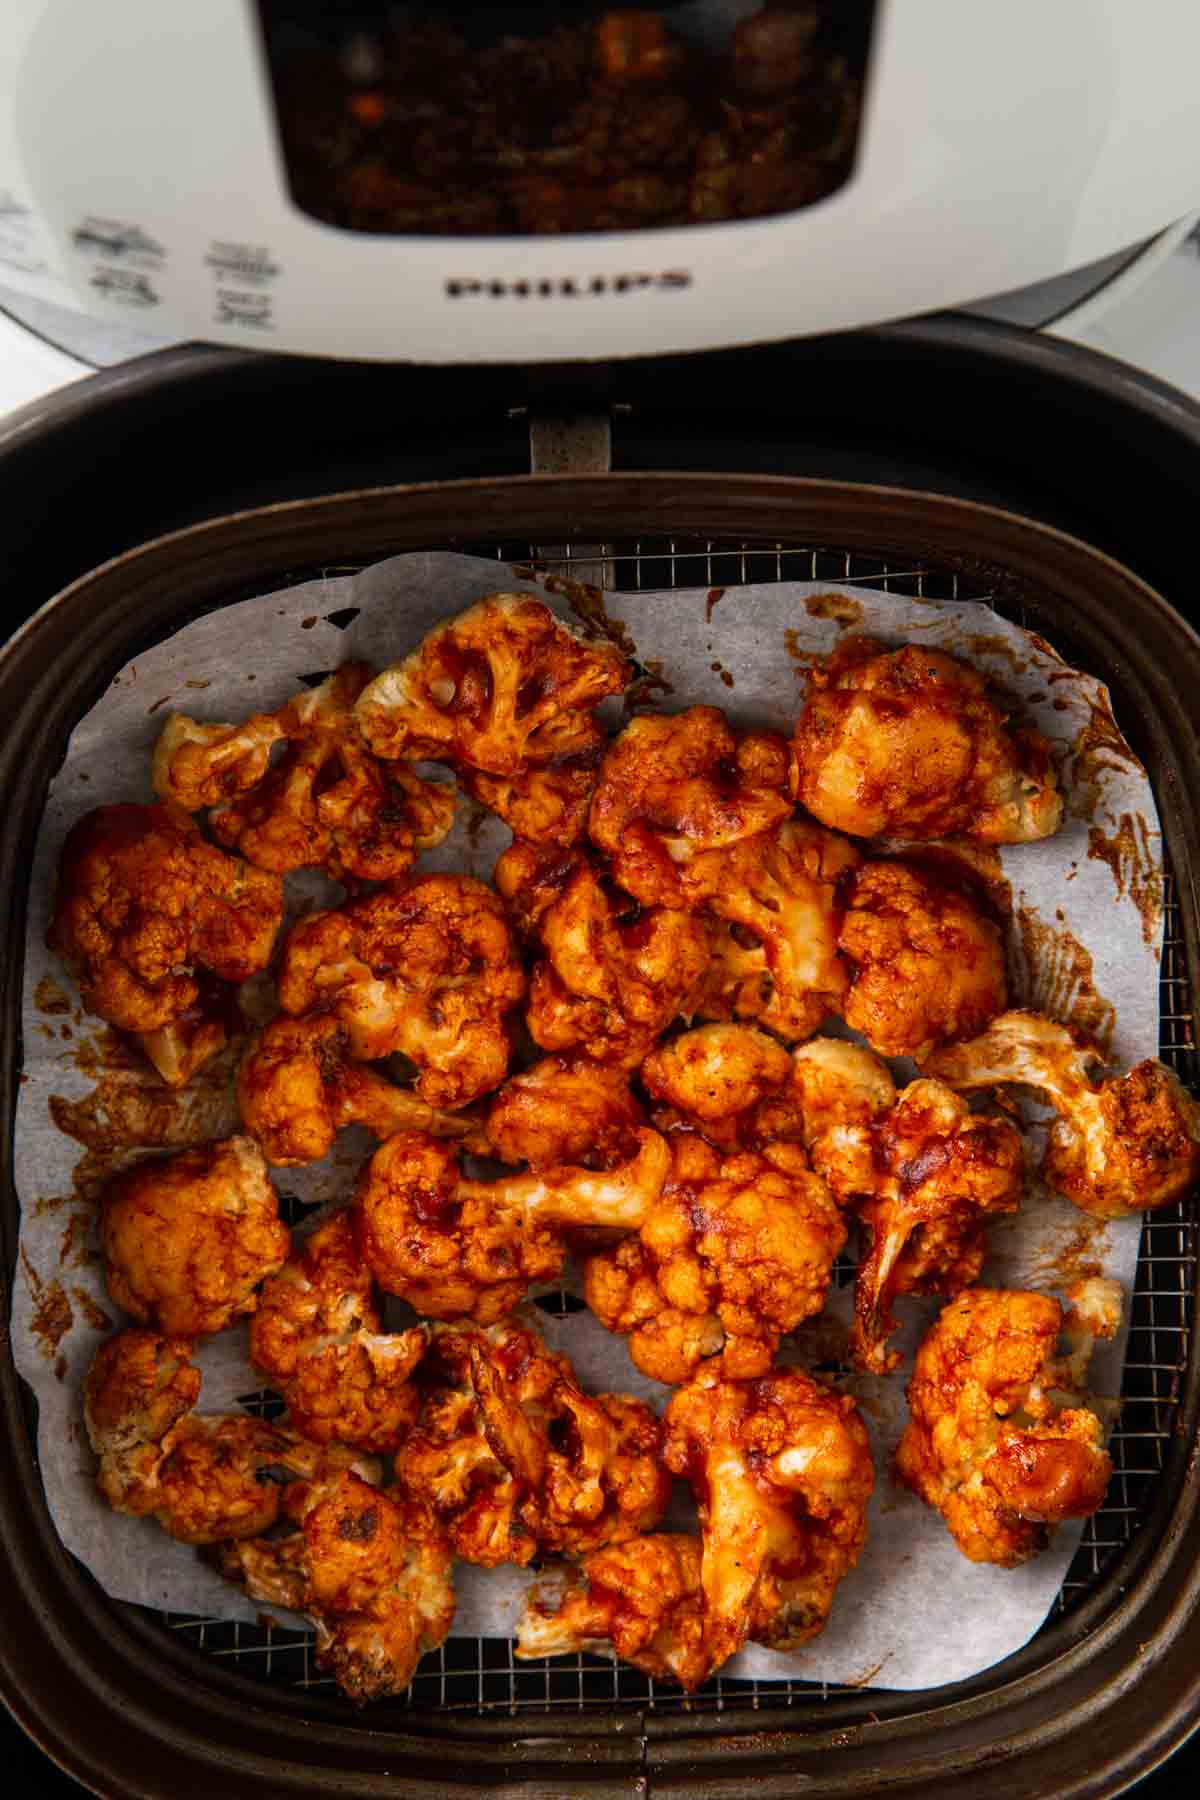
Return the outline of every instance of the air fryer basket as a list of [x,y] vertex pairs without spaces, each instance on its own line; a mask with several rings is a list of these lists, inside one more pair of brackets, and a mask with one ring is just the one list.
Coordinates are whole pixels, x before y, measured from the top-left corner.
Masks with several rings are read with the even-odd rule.
[[[918,1695],[790,1681],[748,1683],[716,1677],[689,1701],[636,1671],[591,1656],[514,1664],[508,1640],[452,1640],[423,1662],[408,1696],[357,1718],[316,1666],[309,1636],[276,1628],[151,1614],[109,1602],[60,1548],[45,1515],[28,1437],[10,1416],[15,1453],[0,1473],[6,1517],[19,1502],[29,1522],[8,1551],[20,1600],[43,1618],[24,1663],[0,1649],[9,1701],[38,1738],[85,1779],[103,1779],[115,1792],[204,1791],[205,1777],[242,1793],[329,1792],[352,1769],[355,1793],[466,1793],[488,1785],[510,1794],[794,1793],[927,1792],[937,1781],[969,1772],[982,1794],[1113,1793],[1163,1755],[1194,1722],[1199,1686],[1194,1444],[1200,1378],[1191,1333],[1197,1271],[1194,1197],[1145,1223],[1109,1499],[1088,1527],[1049,1621],[1026,1649],[966,1684]],[[0,697],[17,715],[0,758],[12,813],[1,856],[10,994],[18,991],[25,866],[46,783],[72,724],[122,661],[197,613],[329,569],[345,570],[401,549],[448,547],[592,575],[600,543],[615,587],[724,586],[793,578],[843,580],[944,598],[979,599],[1049,637],[1067,658],[1109,681],[1118,718],[1151,772],[1162,813],[1168,860],[1166,935],[1160,982],[1162,1055],[1189,1081],[1197,1079],[1192,997],[1200,980],[1199,833],[1187,797],[1200,791],[1194,712],[1200,685],[1200,643],[1167,605],[1126,570],[1076,540],[999,511],[937,496],[781,477],[612,476],[531,478],[364,491],[241,514],[146,544],[79,581],[25,628],[0,666]],[[88,1715],[117,1703],[137,1722],[129,1745],[82,1752]],[[11,1012],[1,1027],[11,1081],[17,1049]],[[5,1404],[17,1401],[10,1364],[4,1367]],[[5,1218],[9,1269],[16,1220]]]

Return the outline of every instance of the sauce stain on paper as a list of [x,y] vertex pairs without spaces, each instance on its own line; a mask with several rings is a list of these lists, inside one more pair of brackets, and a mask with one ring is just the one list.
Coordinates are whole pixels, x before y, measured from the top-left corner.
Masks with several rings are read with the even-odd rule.
[[842,628],[860,624],[863,617],[863,607],[861,602],[848,596],[832,592],[805,597],[803,604],[808,615],[815,619],[834,621]]
[[525,566],[520,566],[513,569],[520,578],[536,581],[547,593],[563,598],[578,621],[591,635],[606,639],[631,660],[638,661],[636,645],[626,625],[608,613],[604,591],[598,586]]
[[804,688],[808,686],[814,670],[822,667],[826,659],[823,653],[813,650],[804,640],[800,631],[795,628],[786,628],[783,634],[785,651],[792,664],[798,681]]
[[623,713],[627,719],[634,711],[654,705],[656,695],[668,695],[674,692],[674,684],[663,674],[664,664],[659,660],[648,660],[641,666],[644,672],[636,677],[625,690],[623,701]]
[[1123,736],[1114,718],[1107,693],[1101,689],[1095,696],[1086,696],[1088,717],[1070,750],[1069,803],[1074,816],[1090,821],[1099,815],[1106,779],[1112,775],[1145,777],[1144,768]]
[[105,1334],[112,1329],[113,1321],[87,1290],[77,1284],[72,1290],[76,1301],[88,1326],[95,1331]]
[[1107,1052],[1116,1027],[1116,1009],[1095,987],[1093,957],[1061,920],[1052,924],[1041,918],[1036,909],[1022,904],[1015,914],[1022,1005],[1088,1033]]
[[1097,825],[1090,826],[1088,832],[1088,857],[1105,863],[1113,877],[1118,899],[1129,896],[1139,912],[1143,939],[1147,946],[1152,945],[1162,917],[1163,903],[1163,884],[1160,860],[1161,835],[1151,832],[1143,814],[1121,813],[1116,830],[1109,836]]
[[968,654],[975,656],[992,656],[1006,661],[1014,674],[1023,676],[1028,672],[1030,665],[1029,661],[1008,638],[1001,634],[981,634],[969,634],[964,641]]
[[61,1341],[74,1325],[74,1315],[67,1295],[60,1281],[55,1279],[47,1283],[38,1275],[23,1246],[19,1254],[33,1304],[33,1312],[30,1328],[48,1361],[55,1360]]

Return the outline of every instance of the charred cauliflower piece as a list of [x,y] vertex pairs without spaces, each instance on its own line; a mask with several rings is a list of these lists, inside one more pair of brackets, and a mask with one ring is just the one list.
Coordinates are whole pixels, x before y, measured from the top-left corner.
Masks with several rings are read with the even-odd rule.
[[377,755],[388,758],[404,755],[448,760],[461,768],[496,777],[520,777],[594,752],[598,738],[592,710],[606,697],[621,692],[632,673],[626,660],[610,644],[585,642],[557,621],[546,606],[524,595],[494,594],[428,635],[408,659],[387,669],[366,687],[356,707],[366,741]]
[[420,1327],[396,1334],[384,1332],[370,1274],[359,1252],[351,1213],[341,1210],[312,1231],[264,1287],[250,1333],[250,1355],[256,1367],[280,1393],[288,1409],[289,1425],[307,1439],[320,1444],[335,1442],[379,1455],[396,1450],[419,1411],[420,1397],[410,1378],[425,1352],[428,1333]]
[[356,1705],[405,1691],[423,1654],[445,1641],[455,1613],[451,1551],[430,1512],[390,1491],[382,1492],[352,1470],[341,1470],[289,1486],[285,1508],[296,1529],[287,1537],[222,1545],[216,1561],[220,1571],[262,1604],[288,1606],[307,1613],[317,1631],[317,1659]]
[[562,1268],[569,1234],[591,1227],[635,1231],[660,1193],[671,1157],[659,1135],[639,1128],[636,1154],[624,1165],[604,1174],[566,1165],[486,1183],[463,1178],[453,1148],[421,1134],[394,1134],[378,1149],[359,1177],[356,1200],[359,1241],[366,1263],[383,1289],[409,1301],[420,1314],[443,1319],[471,1318],[481,1324],[492,1324],[515,1306],[533,1282],[551,1279]]
[[614,879],[646,906],[689,907],[698,899],[690,880],[691,865],[701,852],[726,849],[781,822],[792,810],[786,794],[788,763],[785,743],[760,733],[740,744],[719,709],[699,705],[673,717],[641,716],[634,719],[606,751],[589,817],[589,833],[594,844],[611,858]]
[[332,1014],[322,1013],[296,1018],[279,1015],[267,1025],[240,1064],[237,1093],[243,1124],[273,1166],[301,1166],[325,1157],[343,1126],[360,1124],[381,1140],[398,1130],[418,1130],[462,1140],[473,1148],[486,1149],[480,1122],[472,1113],[440,1111],[411,1091],[397,1087],[376,1070],[352,1060],[349,1030]]
[[553,1052],[579,1050],[596,1061],[630,1069],[640,1063],[664,1027],[686,1010],[709,958],[704,926],[691,916],[655,906],[644,913],[632,906],[625,915],[592,866],[582,863],[573,871],[560,896],[541,913],[538,930],[545,957],[533,967],[527,1018],[529,1032],[541,1049]]
[[606,1394],[590,1398],[581,1391],[567,1358],[551,1353],[534,1331],[510,1319],[486,1331],[471,1327],[438,1327],[422,1380],[432,1382],[419,1420],[396,1461],[397,1478],[403,1490],[428,1504],[446,1526],[455,1554],[488,1567],[504,1561],[525,1565],[535,1556],[550,1551],[577,1554],[634,1536],[658,1523],[669,1497],[670,1479],[660,1461],[662,1427],[649,1407],[628,1397]]
[[[85,1007],[119,1028],[139,1036],[158,1033],[194,1013],[201,991],[201,971],[238,984],[267,965],[284,910],[280,879],[253,868],[205,842],[191,819],[177,807],[124,804],[98,808],[78,821],[68,834],[61,856],[54,914],[47,941],[77,977]],[[163,1073],[179,1066],[167,1056]],[[184,1079],[197,1064],[190,1058]]]
[[644,1374],[672,1385],[688,1379],[702,1359],[722,1351],[722,1366],[733,1375],[757,1375],[767,1370],[782,1335],[823,1307],[834,1259],[846,1240],[845,1226],[827,1186],[812,1172],[799,1146],[778,1143],[762,1155],[746,1152],[723,1158],[701,1138],[685,1132],[672,1139],[672,1169],[659,1199],[648,1209],[637,1236],[585,1259],[583,1292],[592,1310],[609,1330],[628,1335],[631,1359]]
[[1046,1181],[1080,1208],[1098,1218],[1118,1218],[1167,1205],[1183,1196],[1200,1176],[1200,1107],[1165,1064],[1148,1058],[1125,1073],[1097,1078],[1106,1058],[1098,1046],[1083,1034],[1031,1012],[1010,1011],[995,1019],[981,1036],[938,1053],[929,1069],[954,1088],[969,1090],[1014,1083],[1038,1091],[1057,1112],[1041,1170]]
[[713,1662],[706,1639],[701,1574],[701,1544],[696,1537],[662,1532],[588,1554],[552,1599],[533,1592],[518,1626],[515,1656],[526,1659],[565,1654],[609,1652],[658,1679],[671,1678],[691,1692],[712,1672]]
[[196,1415],[193,1410],[200,1393],[201,1376],[190,1361],[191,1341],[130,1329],[105,1341],[95,1355],[85,1382],[85,1422],[89,1441],[100,1462],[96,1483],[112,1509],[137,1516],[153,1515],[169,1536],[196,1545],[265,1532],[278,1518],[282,1489],[267,1473],[276,1468],[311,1474],[318,1453],[292,1433],[247,1415]]
[[793,1042],[812,1035],[827,1012],[839,1010],[849,974],[838,945],[844,879],[858,866],[859,855],[846,840],[797,818],[726,850],[697,857],[691,879],[717,923],[711,928],[709,973],[696,1009],[705,1017],[749,1019]]
[[922,1063],[938,1044],[974,1034],[1007,1005],[1007,994],[1002,933],[964,897],[902,861],[865,863],[853,882],[838,944],[852,968],[850,987],[841,1009],[846,1022],[884,1056],[911,1056]]
[[135,1165],[108,1182],[100,1200],[99,1229],[108,1290],[115,1303],[132,1318],[171,1337],[196,1337],[221,1331],[236,1318],[254,1311],[260,1284],[282,1266],[291,1245],[288,1230],[278,1216],[278,1203],[259,1147],[246,1137],[234,1138]]
[[[393,880],[407,872],[419,851],[441,842],[454,822],[454,789],[424,780],[403,763],[383,767],[366,746],[353,708],[372,675],[366,664],[346,663],[314,689],[299,692],[274,715],[256,715],[241,725],[204,725],[182,713],[170,716],[154,753],[153,776],[156,792],[194,812],[208,806],[213,834],[256,866],[283,874],[302,867],[321,868],[334,879]],[[270,765],[271,745],[282,740],[288,745],[281,759]]]
[[[1092,1339],[1114,1335],[1120,1320],[1120,1290],[1114,1282],[1082,1283],[1078,1309],[1065,1314],[1057,1299],[1030,1291],[973,1288],[944,1308],[919,1347],[909,1392],[910,1418],[897,1452],[896,1474],[943,1517],[961,1552],[972,1561],[1015,1567],[1046,1547],[1052,1527],[1068,1518],[1090,1515],[1102,1504],[1112,1469],[1101,1421],[1082,1392]],[[1073,1354],[1059,1355],[1055,1348],[1064,1330],[1074,1342]]]
[[580,1057],[546,1057],[520,1074],[510,1077],[491,1102],[486,1124],[486,1137],[492,1153],[507,1164],[524,1163],[535,1169],[571,1164],[601,1168],[627,1159],[634,1149],[633,1134],[643,1122],[642,1111],[630,1089],[625,1071]]
[[978,1277],[986,1251],[985,1231],[988,1217],[1017,1210],[1023,1187],[1022,1139],[1010,1121],[998,1115],[972,1114],[958,1095],[938,1081],[923,1079],[906,1086],[895,1105],[868,1124],[837,1125],[812,1145],[813,1162],[840,1201],[856,1209],[870,1245],[856,1275],[853,1353],[860,1367],[877,1375],[895,1367],[901,1358],[887,1348],[887,1337],[895,1327],[891,1302],[903,1293],[957,1294]]
[[667,1467],[692,1482],[702,1526],[701,1584],[704,1603],[704,1644],[712,1667],[718,1667],[751,1639],[778,1650],[793,1650],[819,1633],[827,1621],[839,1583],[858,1560],[867,1535],[866,1508],[875,1482],[868,1437],[852,1397],[835,1393],[796,1370],[775,1369],[757,1380],[732,1381],[713,1370],[702,1370],[672,1398],[665,1415]]
[[451,1556],[443,1535],[427,1510],[404,1503],[390,1493],[380,1493],[353,1473],[342,1473],[330,1481],[300,1486],[289,1494],[289,1512],[299,1518],[305,1541],[306,1609],[316,1625],[318,1661],[332,1672],[344,1692],[357,1704],[401,1692],[409,1685],[421,1656],[444,1642],[455,1614]]
[[405,887],[385,889],[336,910],[316,913],[294,926],[284,945],[279,978],[280,1005],[293,1017],[323,1009],[344,1025],[355,1060],[374,1061],[400,1051],[418,1066],[417,1092],[433,1106],[458,1108],[500,1084],[511,1054],[504,1018],[524,995],[525,981],[500,899],[486,885],[467,876],[433,875]]
[[1001,710],[988,696],[982,675],[946,653],[909,645],[893,651],[868,638],[845,638],[823,668],[813,673],[811,691],[795,731],[796,798],[823,824],[864,839],[884,835],[923,840],[959,836],[997,845],[1047,838],[1059,828],[1062,806],[1046,740],[1033,731],[1011,731]]

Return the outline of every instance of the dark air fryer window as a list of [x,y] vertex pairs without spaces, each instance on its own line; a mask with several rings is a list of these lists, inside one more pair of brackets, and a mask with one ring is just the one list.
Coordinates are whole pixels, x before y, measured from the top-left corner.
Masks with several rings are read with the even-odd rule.
[[804,0],[767,6],[744,0],[697,0],[675,6],[518,5],[426,7],[333,0],[258,0],[287,180],[295,203],[313,218],[359,233],[436,235],[548,234],[693,225],[796,211],[826,198],[849,180],[857,148],[874,0]]

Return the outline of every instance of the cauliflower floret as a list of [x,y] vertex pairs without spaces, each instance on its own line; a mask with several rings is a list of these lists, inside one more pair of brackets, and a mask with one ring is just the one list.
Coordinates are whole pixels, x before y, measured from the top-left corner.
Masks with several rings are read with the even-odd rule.
[[985,678],[955,657],[910,644],[890,653],[872,639],[845,638],[823,668],[814,672],[809,698],[797,724],[794,741],[797,799],[823,824],[858,837],[889,835],[916,840],[963,836],[990,843],[1017,843],[1051,836],[1061,823],[1062,804],[1046,740],[1033,731],[1010,731],[1002,711],[987,696]]
[[551,1353],[534,1331],[510,1319],[485,1331],[469,1327],[439,1327],[423,1379],[434,1380],[419,1421],[396,1461],[400,1487],[430,1505],[447,1526],[456,1555],[488,1567],[503,1561],[523,1565],[549,1550],[579,1554],[609,1542],[623,1541],[658,1523],[669,1497],[670,1479],[660,1462],[661,1426],[649,1406],[621,1395],[584,1396],[565,1357]]
[[946,1083],[963,1091],[1012,1083],[1037,1089],[1059,1115],[1051,1130],[1041,1172],[1048,1183],[1082,1209],[1099,1218],[1117,1218],[1166,1205],[1182,1197],[1200,1176],[1200,1107],[1165,1064],[1149,1058],[1121,1075],[1095,1079],[1105,1060],[1101,1049],[1083,1034],[1032,1012],[1010,1011],[995,1019],[981,1037],[939,1052],[928,1066]]
[[[402,763],[384,769],[364,744],[353,707],[372,675],[366,664],[346,663],[316,688],[298,693],[274,715],[256,715],[242,725],[202,725],[183,714],[170,716],[154,753],[153,778],[156,792],[192,811],[208,806],[213,834],[256,866],[282,873],[302,867],[321,867],[334,879],[391,880],[407,872],[419,851],[442,841],[454,821],[454,789],[426,781]],[[289,746],[281,760],[269,766],[270,747],[282,738]]]
[[[776,1143],[796,1143],[808,1148],[837,1124],[865,1124],[894,1103],[897,1094],[887,1067],[865,1047],[841,1039],[815,1038],[787,1052],[773,1039],[749,1026],[722,1025],[697,1028],[651,1056],[643,1067],[643,1080],[650,1091],[674,1098],[676,1105],[659,1103],[652,1112],[651,1123],[662,1132],[694,1131],[722,1151],[764,1150]],[[677,1103],[696,1099],[711,1074],[713,1098],[704,1114]],[[722,1076],[731,1076],[723,1104],[718,1097]],[[691,1065],[677,1072],[674,1053]],[[710,1069],[709,1063],[720,1058],[721,1070]]]
[[725,1154],[764,1149],[776,1141],[799,1141],[801,1121],[791,1090],[791,1062],[788,1052],[773,1038],[749,1025],[721,1023],[694,1028],[659,1046],[643,1063],[641,1079],[653,1101],[651,1124],[669,1137],[682,1132],[697,1134]]
[[657,1678],[674,1678],[687,1692],[695,1689],[712,1671],[712,1660],[705,1637],[700,1542],[696,1537],[662,1532],[591,1553],[552,1595],[531,1593],[519,1624],[515,1655],[520,1658],[608,1651]]
[[642,1110],[630,1090],[628,1075],[622,1070],[578,1057],[545,1057],[529,1069],[508,1079],[492,1101],[487,1117],[486,1136],[493,1154],[508,1164],[525,1163],[536,1169],[569,1163],[598,1168],[629,1158],[634,1130],[643,1123]]
[[420,1396],[409,1379],[425,1352],[428,1333],[421,1326],[401,1333],[384,1333],[370,1274],[358,1250],[352,1214],[341,1210],[317,1227],[264,1286],[251,1327],[250,1354],[257,1369],[278,1389],[287,1407],[290,1426],[307,1439],[320,1444],[336,1441],[374,1454],[395,1451],[419,1413]]
[[258,1147],[247,1136],[234,1138],[137,1164],[110,1180],[100,1198],[99,1230],[108,1290],[115,1303],[135,1320],[173,1337],[196,1337],[221,1331],[236,1318],[255,1310],[259,1285],[283,1265],[290,1246],[289,1232],[279,1217],[277,1198]]
[[636,1132],[637,1152],[628,1163],[608,1173],[595,1173],[568,1165],[486,1183],[464,1179],[454,1149],[425,1135],[395,1134],[380,1147],[359,1176],[357,1202],[359,1242],[367,1264],[383,1289],[409,1301],[419,1313],[440,1319],[471,1318],[482,1325],[492,1323],[516,1305],[532,1283],[556,1277],[566,1256],[565,1236],[591,1226],[628,1232],[636,1229],[660,1193],[671,1157],[659,1135],[641,1128]]
[[535,966],[531,981],[527,1024],[536,1044],[548,1051],[581,1050],[594,1060],[629,1069],[639,1064],[663,1028],[690,1007],[692,995],[708,961],[707,939],[702,924],[691,916],[656,907],[624,918],[594,869],[580,863],[557,898],[540,915],[539,932],[546,958]]
[[812,1159],[839,1201],[856,1208],[870,1248],[857,1269],[852,1347],[858,1366],[877,1374],[896,1366],[901,1357],[887,1349],[887,1337],[895,1327],[891,1302],[901,1293],[958,1293],[977,1278],[985,1256],[987,1218],[1017,1210],[1023,1187],[1022,1144],[1013,1123],[998,1115],[973,1114],[952,1090],[935,1080],[921,1079],[906,1086],[895,1105],[869,1123],[836,1125],[812,1144]]
[[496,776],[515,776],[594,749],[597,735],[592,711],[605,697],[621,692],[632,673],[626,660],[608,643],[586,643],[560,623],[544,605],[522,594],[493,594],[427,636],[406,660],[383,671],[363,692],[356,707],[365,738],[376,755],[443,758],[463,767]]
[[262,1604],[298,1612],[303,1610],[306,1584],[303,1534],[294,1530],[289,1535],[224,1541],[201,1554],[222,1575]]
[[849,975],[838,945],[842,884],[859,862],[858,853],[843,839],[797,818],[726,850],[703,853],[691,865],[689,881],[719,923],[711,928],[709,973],[696,1008],[703,1017],[751,1019],[792,1042],[811,1036],[827,1012],[839,1009]]
[[[507,1562],[525,1566],[537,1552],[537,1541],[521,1501],[525,1493],[496,1455],[484,1430],[469,1377],[463,1386],[438,1386],[424,1397],[416,1424],[395,1461],[399,1489],[427,1502],[447,1531],[452,1550],[458,1559],[491,1568]],[[431,1356],[440,1362],[436,1338]]]
[[839,1039],[819,1037],[792,1050],[792,1096],[802,1118],[801,1140],[807,1148],[837,1126],[867,1125],[895,1103],[896,1091],[890,1071],[878,1057],[861,1045]]
[[168,1087],[181,1089],[225,1047],[241,1027],[235,989],[200,970],[197,975],[199,994],[195,1005],[150,1032],[137,1034],[137,1041],[143,1053]]
[[268,772],[273,746],[284,739],[285,733],[278,714],[255,714],[238,724],[202,722],[182,713],[170,713],[163,727],[153,753],[151,774],[154,790],[161,799],[193,814],[217,806],[259,784]]
[[572,878],[581,870],[590,867],[586,854],[577,848],[555,844],[534,844],[517,840],[500,855],[493,870],[493,880],[521,941],[532,948],[538,944],[541,921],[548,909],[558,901]]
[[781,739],[773,759],[764,733],[747,740],[745,755],[723,715],[717,708],[698,706],[672,717],[640,716],[632,721],[606,751],[589,817],[589,833],[594,844],[611,857],[614,878],[644,905],[683,908],[696,902],[689,880],[690,866],[700,852],[724,849],[763,832],[785,819],[792,809],[785,792],[788,754]]
[[460,783],[469,794],[508,824],[517,840],[530,844],[560,847],[575,844],[583,835],[605,740],[600,728],[595,726],[591,746],[572,755],[561,757],[544,767],[526,768],[514,774],[498,775],[470,769],[459,772]]
[[585,1259],[583,1292],[594,1313],[609,1330],[630,1335],[629,1352],[636,1366],[650,1377],[673,1384],[688,1379],[702,1357],[723,1348],[722,1364],[733,1375],[761,1374],[769,1365],[782,1335],[822,1308],[835,1258],[845,1241],[846,1229],[832,1196],[795,1144],[777,1144],[762,1155],[747,1152],[724,1158],[702,1139],[685,1132],[672,1139],[672,1170],[660,1197],[648,1210],[637,1236]]
[[359,1252],[351,1213],[343,1208],[328,1217],[304,1238],[274,1279],[265,1288],[251,1329],[250,1352],[255,1365],[274,1382],[289,1381],[305,1358],[319,1352],[323,1343],[361,1331],[376,1332],[381,1327],[372,1278]]
[[145,1330],[127,1330],[108,1338],[96,1351],[85,1382],[85,1423],[89,1441],[100,1462],[97,1480],[102,1495],[115,1510],[141,1515],[152,1512],[157,1498],[156,1482],[162,1443],[195,1406],[201,1390],[201,1372],[191,1363],[192,1341],[186,1338],[170,1338]]
[[300,1521],[305,1540],[306,1607],[317,1628],[317,1660],[332,1672],[345,1693],[357,1703],[402,1692],[409,1684],[422,1655],[443,1643],[453,1622],[456,1605],[452,1580],[453,1559],[439,1526],[426,1509],[402,1502],[393,1493],[381,1493],[352,1473],[343,1473],[327,1483],[302,1484],[288,1493],[289,1512]]
[[157,1472],[157,1497],[153,1512],[158,1523],[173,1539],[193,1545],[208,1545],[228,1538],[259,1535],[276,1524],[283,1491],[269,1471],[288,1468],[299,1449],[301,1469],[309,1459],[290,1433],[251,1416],[191,1417],[182,1421],[163,1446],[164,1453]]
[[370,1062],[400,1051],[418,1065],[417,1092],[432,1105],[458,1107],[499,1085],[507,1069],[510,1049],[504,1018],[524,994],[525,980],[500,900],[486,885],[467,876],[433,875],[406,887],[388,888],[333,911],[315,913],[295,926],[285,942],[278,979],[282,1009],[296,1017],[318,1009],[330,1011],[346,1028],[353,1057]]
[[267,965],[284,911],[281,881],[205,843],[191,818],[173,806],[124,804],[98,808],[75,823],[62,850],[54,915],[47,942],[75,972],[86,1008],[121,1029],[147,1035],[193,1013],[201,992],[199,973],[205,970],[225,981],[241,982]]
[[704,1642],[714,1668],[739,1651],[749,1638],[780,1650],[793,1650],[820,1632],[827,1621],[839,1583],[857,1561],[867,1537],[866,1508],[875,1482],[868,1437],[853,1398],[830,1390],[795,1369],[774,1369],[759,1379],[734,1381],[706,1368],[673,1396],[664,1416],[666,1465],[691,1482],[700,1514],[702,1533],[701,1583],[704,1601]]
[[381,1140],[399,1130],[418,1130],[461,1140],[472,1148],[487,1150],[482,1124],[472,1113],[440,1111],[409,1090],[399,1088],[371,1067],[352,1061],[349,1031],[333,1014],[322,1013],[298,1018],[279,1015],[266,1026],[241,1063],[238,1076],[238,1102],[244,1127],[259,1143],[268,1161],[277,1166],[300,1166],[322,1158],[332,1149],[338,1132],[350,1124],[360,1124]]
[[964,897],[901,861],[866,863],[855,879],[838,942],[852,969],[850,989],[841,1009],[848,1025],[862,1033],[874,1049],[887,1057],[909,1055],[921,1063],[938,1044],[976,1032],[1006,1006],[1007,997],[1002,933]]
[[205,1544],[232,1537],[256,1535],[270,1528],[278,1517],[282,1490],[268,1472],[281,1467],[299,1474],[312,1473],[315,1452],[291,1432],[246,1415],[195,1415],[202,1378],[190,1361],[191,1341],[133,1329],[106,1340],[96,1353],[86,1378],[84,1418],[89,1440],[99,1460],[97,1485],[112,1509],[137,1516],[153,1515],[168,1534],[186,1543]]
[[792,1061],[786,1049],[764,1033],[746,1025],[717,1023],[690,1030],[652,1052],[642,1065],[642,1080],[651,1097],[677,1108],[681,1113],[704,1122],[717,1122],[755,1107],[760,1100],[784,1087],[792,1073]]
[[423,1654],[443,1643],[455,1616],[451,1553],[440,1528],[427,1509],[371,1484],[353,1469],[341,1469],[293,1484],[286,1494],[287,1515],[299,1529],[282,1538],[221,1546],[216,1566],[262,1604],[285,1605],[307,1613],[317,1631],[317,1659],[356,1705],[405,1691]]
[[[583,1292],[591,1311],[608,1330],[629,1337],[629,1357],[643,1374],[667,1385],[675,1385],[687,1379],[703,1361],[720,1355],[727,1342],[725,1330],[715,1312],[667,1304],[659,1282],[658,1266],[637,1237],[626,1239],[614,1249],[589,1255],[583,1263]],[[732,1351],[762,1360],[768,1354],[756,1338],[747,1345],[730,1345]],[[701,1295],[684,1295],[687,1301],[699,1302]]]
[[1116,1324],[1108,1296],[1098,1319],[1083,1295],[1083,1312],[1065,1316],[1057,1299],[1030,1291],[977,1288],[964,1292],[943,1310],[918,1349],[909,1390],[910,1420],[897,1451],[896,1474],[942,1515],[960,1550],[972,1561],[1015,1567],[1046,1547],[1052,1528],[1066,1518],[1088,1516],[1102,1504],[1112,1469],[1100,1420],[1082,1392],[1088,1345],[1059,1357],[1055,1347],[1065,1324],[1079,1336],[1098,1322],[1109,1336]]

